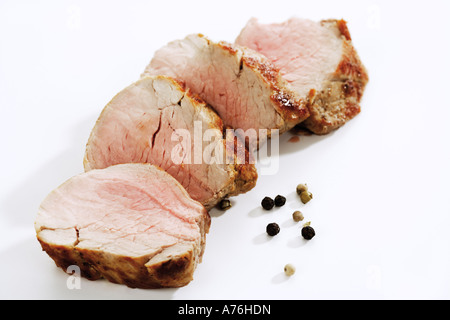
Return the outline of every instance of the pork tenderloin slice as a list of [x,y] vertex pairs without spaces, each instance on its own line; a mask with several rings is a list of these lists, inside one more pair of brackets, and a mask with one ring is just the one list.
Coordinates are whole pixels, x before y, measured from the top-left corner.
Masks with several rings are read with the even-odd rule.
[[366,85],[368,81],[368,75],[353,45],[345,20],[327,20],[316,22],[305,19],[293,18],[283,23],[261,24],[253,17],[242,30],[234,43],[253,49],[268,57],[281,72],[283,76],[292,86],[300,97],[314,97],[309,106],[310,116],[300,125],[317,134],[326,134],[342,126],[360,112],[360,102]]
[[57,266],[66,271],[71,266],[75,265],[79,267],[83,276],[91,280],[103,278],[115,283],[124,284],[130,287],[143,288],[178,287],[187,285],[193,278],[194,271],[204,252],[206,235],[210,226],[210,216],[201,204],[191,199],[185,189],[171,176],[159,168],[148,164],[122,164],[81,174],[70,179],[47,196],[40,206],[35,223],[37,237],[42,247],[55,262]]
[[[252,50],[224,42],[215,43],[201,34],[192,34],[181,40],[173,41],[157,51],[142,75],[166,75],[182,81],[195,93],[212,106],[222,119],[225,126],[243,130],[254,129],[259,133],[259,129],[278,129],[282,132],[288,130],[308,117],[309,113],[307,107],[308,97],[299,97],[287,82],[281,77],[279,72],[267,58]],[[258,138],[265,140],[266,136]]]
[[94,127],[86,147],[84,162],[85,170],[100,169],[116,164],[127,163],[149,163],[159,166],[178,180],[185,188],[193,199],[199,201],[209,210],[225,197],[244,193],[252,189],[256,184],[257,176],[255,165],[248,162],[243,164],[235,159],[237,155],[227,152],[222,122],[215,112],[199,98],[184,88],[182,84],[171,78],[162,75],[142,78],[116,95],[104,109]]

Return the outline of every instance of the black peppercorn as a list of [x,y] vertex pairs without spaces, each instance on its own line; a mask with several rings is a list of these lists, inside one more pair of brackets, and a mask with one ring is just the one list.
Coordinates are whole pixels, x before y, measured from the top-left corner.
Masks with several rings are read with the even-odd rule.
[[231,208],[231,204],[230,200],[225,199],[221,201],[218,206],[221,210],[227,210]]
[[276,196],[274,201],[275,205],[275,206],[280,207],[284,205],[285,205],[286,201],[286,198],[283,196],[279,195],[277,196]]
[[278,234],[280,232],[280,228],[278,224],[276,223],[271,223],[267,225],[266,230],[267,234],[270,236],[274,236]]
[[312,227],[308,226],[306,226],[302,228],[301,233],[304,239],[309,240],[311,240],[315,235],[315,231]]
[[269,197],[265,197],[262,201],[261,203],[262,207],[266,210],[271,210],[274,206],[274,200]]

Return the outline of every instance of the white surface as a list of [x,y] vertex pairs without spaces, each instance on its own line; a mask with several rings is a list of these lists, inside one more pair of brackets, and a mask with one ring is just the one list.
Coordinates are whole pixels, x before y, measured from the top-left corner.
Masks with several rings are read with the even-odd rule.
[[[409,2],[397,1],[236,1],[2,1],[0,5],[0,119],[1,123],[0,236],[0,298],[89,299],[383,299],[450,298],[450,167],[448,76],[450,72],[450,35],[447,20],[450,7],[448,1]],[[84,146],[96,119],[105,104],[119,91],[137,79],[156,49],[168,42],[198,31],[215,40],[233,40],[250,17],[255,16],[265,22],[280,22],[294,15],[310,19],[343,18],[347,20],[356,48],[369,71],[370,81],[362,102],[362,113],[339,131],[324,137],[302,137],[300,143],[288,143],[289,134],[282,137],[279,172],[275,175],[260,176],[257,187],[247,194],[233,199],[234,207],[224,214],[215,210],[203,262],[196,271],[194,281],[185,288],[161,290],[138,290],[102,281],[81,280],[81,289],[68,290],[66,283],[68,278],[41,249],[35,238],[33,223],[39,204],[50,191],[72,176],[81,172]],[[291,212],[300,208],[318,234],[310,243],[300,239],[300,225],[291,222]],[[264,213],[259,205],[263,196],[287,195],[288,203],[279,209]],[[306,181],[314,195],[313,202],[303,206],[295,195],[295,185]],[[282,233],[270,240],[265,235],[265,226],[271,222],[279,222]],[[285,263],[293,263],[298,271],[288,279],[282,274]]]

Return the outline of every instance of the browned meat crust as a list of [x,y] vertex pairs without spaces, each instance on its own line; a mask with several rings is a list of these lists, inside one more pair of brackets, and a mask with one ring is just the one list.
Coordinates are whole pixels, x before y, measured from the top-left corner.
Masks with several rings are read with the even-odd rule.
[[250,49],[245,48],[247,55],[244,55],[242,59],[243,63],[250,68],[257,71],[272,90],[271,100],[275,103],[278,112],[286,123],[285,128],[280,128],[280,133],[290,129],[297,124],[308,118],[309,114],[308,107],[309,101],[306,101],[298,97],[287,82],[282,77],[280,71],[269,60],[262,56],[258,55]]
[[52,245],[38,239],[44,251],[54,260],[57,266],[67,272],[69,267],[75,265],[79,267],[81,272],[81,276],[89,280],[98,280],[103,278],[113,283],[125,285],[132,288],[139,288],[146,289],[170,287],[181,287],[187,285],[193,278],[193,274],[197,264],[193,251],[184,252],[179,255],[161,261],[146,267],[149,260],[148,257],[143,257],[135,258],[124,256],[115,255],[98,250],[87,250],[69,246],[60,246]]
[[91,250],[78,248],[76,244],[70,245],[58,245],[44,241],[38,233],[37,238],[40,243],[43,250],[54,260],[55,264],[66,272],[68,272],[68,268],[75,265],[80,268],[81,276],[89,280],[98,280],[103,278],[113,283],[122,284],[132,288],[139,288],[146,289],[157,288],[180,287],[187,285],[193,279],[193,275],[197,265],[201,261],[205,248],[205,236],[209,231],[211,223],[210,215],[205,211],[203,218],[199,223],[202,241],[200,249],[192,246],[187,247],[184,243],[164,249],[158,254],[152,257],[147,256],[137,257],[133,257],[114,254],[100,250]]
[[343,38],[343,52],[342,59],[333,75],[324,83],[320,92],[314,92],[314,98],[309,105],[310,117],[300,125],[319,135],[326,134],[342,126],[349,120],[361,112],[360,103],[361,99],[369,79],[367,71],[353,46],[349,31],[344,20],[324,20],[322,24],[338,28]]

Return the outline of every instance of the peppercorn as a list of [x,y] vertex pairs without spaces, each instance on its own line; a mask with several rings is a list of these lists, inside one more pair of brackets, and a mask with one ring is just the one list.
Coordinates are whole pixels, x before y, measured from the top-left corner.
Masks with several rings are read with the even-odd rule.
[[288,264],[284,267],[284,271],[287,276],[291,276],[295,273],[296,269],[292,264]]
[[308,191],[303,191],[300,195],[301,200],[303,204],[304,204],[308,203],[312,198],[313,200],[313,194]]
[[267,234],[270,236],[274,236],[278,234],[280,232],[280,228],[278,224],[276,223],[271,223],[267,225],[266,230]]
[[227,210],[231,208],[231,204],[230,200],[225,199],[223,200],[219,203],[219,208],[222,210]]
[[302,221],[303,221],[304,217],[302,213],[299,211],[295,211],[293,214],[293,220],[297,222]]
[[311,240],[315,235],[315,230],[309,225],[302,228],[301,233],[304,239],[309,240]]
[[266,210],[270,210],[274,207],[274,203],[275,204],[273,199],[269,197],[265,197],[262,201],[261,203],[262,207]]
[[280,207],[284,205],[285,205],[286,201],[286,198],[283,196],[279,195],[278,194],[275,198],[274,202],[275,206]]
[[308,191],[307,185],[305,184],[299,184],[296,189],[298,195],[301,195],[302,192],[307,191]]

